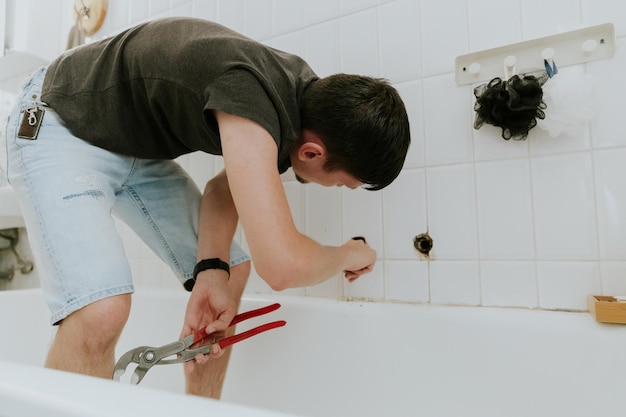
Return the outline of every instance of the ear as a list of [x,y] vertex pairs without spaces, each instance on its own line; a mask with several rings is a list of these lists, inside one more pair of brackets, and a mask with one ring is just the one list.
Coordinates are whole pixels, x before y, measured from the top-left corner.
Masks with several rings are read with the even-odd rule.
[[323,162],[326,156],[326,150],[324,145],[322,141],[315,135],[310,133],[304,136],[304,142],[300,146],[298,150],[298,159],[304,162],[311,161],[319,157],[319,162]]

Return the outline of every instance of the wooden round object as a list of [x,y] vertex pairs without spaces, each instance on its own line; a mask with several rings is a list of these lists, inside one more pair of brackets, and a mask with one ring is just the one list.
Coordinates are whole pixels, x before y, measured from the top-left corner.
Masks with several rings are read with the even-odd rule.
[[86,36],[90,36],[96,33],[101,27],[105,18],[108,4],[108,0],[74,0],[74,18],[77,22],[80,18],[80,23]]

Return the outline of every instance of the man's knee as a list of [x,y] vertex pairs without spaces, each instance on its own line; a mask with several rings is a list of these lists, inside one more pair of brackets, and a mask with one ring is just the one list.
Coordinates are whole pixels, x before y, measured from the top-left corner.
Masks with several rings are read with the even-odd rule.
[[59,332],[67,330],[76,334],[83,334],[82,344],[84,349],[97,351],[113,349],[126,323],[129,316],[131,304],[131,294],[124,294],[103,299],[90,304],[68,316],[60,325]]

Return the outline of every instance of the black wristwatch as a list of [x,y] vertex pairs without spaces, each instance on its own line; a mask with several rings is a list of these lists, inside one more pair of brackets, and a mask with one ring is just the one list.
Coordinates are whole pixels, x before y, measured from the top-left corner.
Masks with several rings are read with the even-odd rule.
[[188,291],[192,291],[198,274],[203,271],[209,269],[221,269],[227,272],[230,278],[230,269],[229,264],[225,262],[218,258],[211,258],[199,261],[194,268],[193,273],[193,278],[188,280],[183,284],[185,289]]

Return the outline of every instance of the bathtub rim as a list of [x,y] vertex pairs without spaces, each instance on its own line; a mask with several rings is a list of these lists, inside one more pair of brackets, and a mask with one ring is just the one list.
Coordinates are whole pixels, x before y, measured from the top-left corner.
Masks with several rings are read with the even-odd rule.
[[[588,311],[570,310],[554,310],[539,308],[471,305],[457,304],[452,305],[446,304],[420,303],[393,301],[377,301],[358,299],[340,299],[328,297],[316,297],[279,293],[266,294],[244,293],[241,300],[242,305],[249,304],[253,306],[276,303],[287,306],[296,305],[308,308],[312,307],[319,308],[329,307],[343,311],[363,308],[367,310],[385,307],[401,310],[414,310],[431,315],[455,317],[459,312],[474,313],[487,317],[491,316],[497,317],[499,312],[506,317],[518,315],[542,316],[561,319],[567,321],[574,318],[589,318],[589,322],[602,328],[618,328],[624,325],[611,323],[600,323],[595,321]],[[178,301],[189,297],[190,293],[176,288],[138,288],[131,294],[134,299],[158,299],[163,300],[174,299]],[[41,288],[28,288],[26,289],[11,289],[0,291],[0,299],[15,296],[23,298],[37,297],[47,312]],[[279,309],[277,314],[281,314]]]
[[102,379],[29,365],[0,361],[0,402],[2,415],[8,417],[22,417],[37,415],[36,411],[45,411],[45,415],[51,417],[85,417],[124,416],[135,417],[144,415],[169,417],[180,414],[183,409],[191,415],[201,415],[207,412],[226,417],[297,417],[296,415],[193,396],[169,392]]

